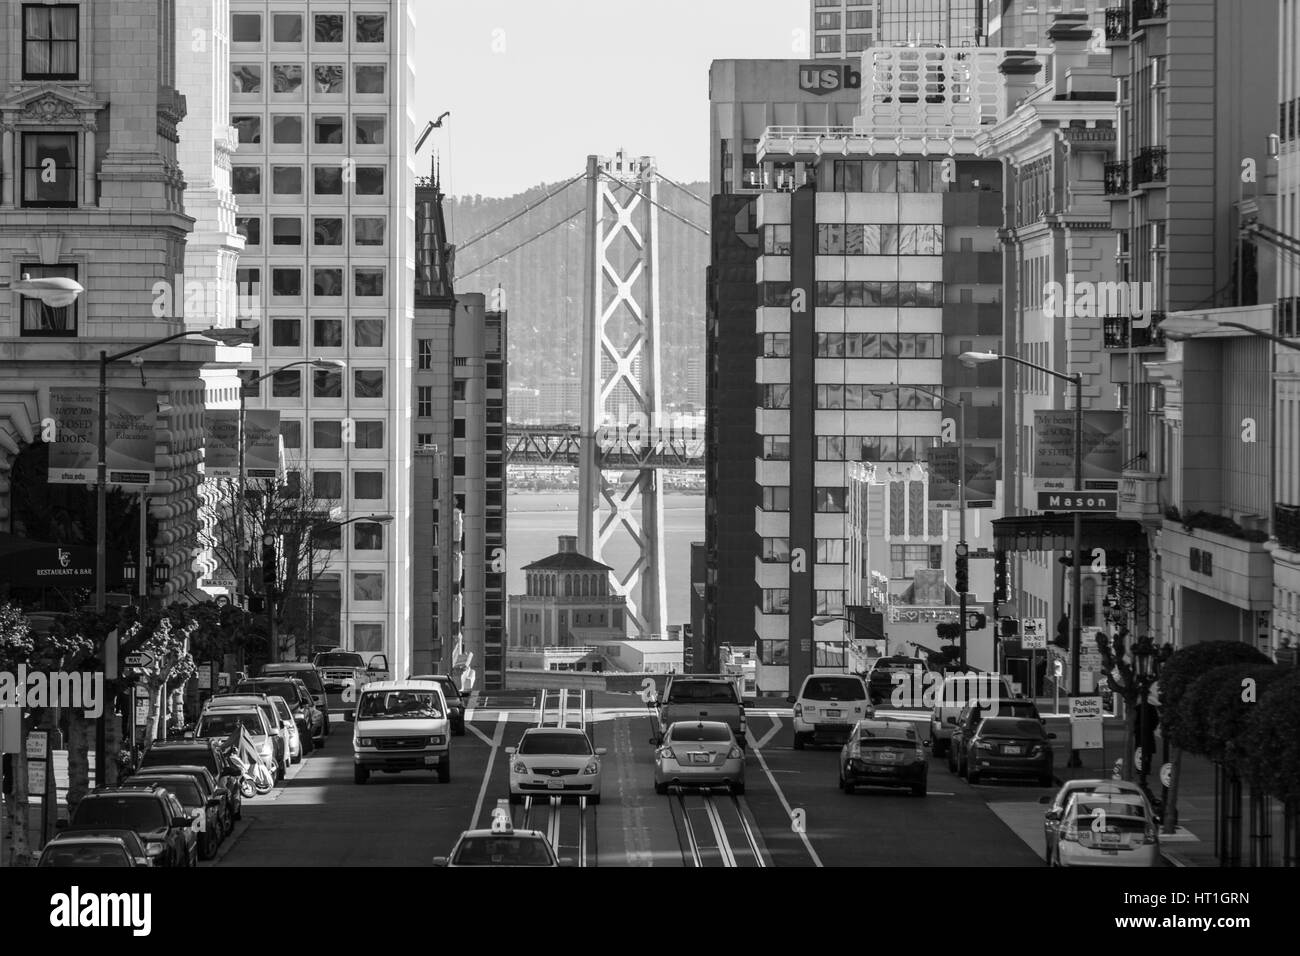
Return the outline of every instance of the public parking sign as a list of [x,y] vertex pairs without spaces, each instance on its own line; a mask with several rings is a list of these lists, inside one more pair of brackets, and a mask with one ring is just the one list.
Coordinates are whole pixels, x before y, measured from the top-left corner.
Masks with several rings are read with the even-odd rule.
[[1064,512],[1097,512],[1104,513],[1117,511],[1117,492],[1111,491],[1062,492],[1050,491],[1038,491],[1038,507],[1039,511]]

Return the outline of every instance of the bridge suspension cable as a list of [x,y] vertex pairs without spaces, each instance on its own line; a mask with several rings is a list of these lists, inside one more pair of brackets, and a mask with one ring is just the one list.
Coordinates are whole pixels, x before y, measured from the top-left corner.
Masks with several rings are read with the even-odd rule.
[[692,192],[684,186],[678,183],[666,176],[656,169],[655,172],[663,181],[676,188],[703,205],[711,208],[709,201]]
[[566,218],[555,223],[540,232],[517,244],[472,270],[457,275],[457,281],[463,280],[469,276],[506,257],[517,250],[562,226],[586,212],[585,208],[580,208]]
[[[711,234],[709,230],[691,221],[659,202],[644,195],[641,197],[673,218],[698,231],[707,236]],[[622,186],[628,186],[629,184],[601,169],[599,174]]]
[[561,185],[538,200],[527,205],[502,221],[470,238],[457,247],[458,255],[463,254],[464,250],[499,230],[555,196],[570,186],[586,177],[586,172],[584,171]]

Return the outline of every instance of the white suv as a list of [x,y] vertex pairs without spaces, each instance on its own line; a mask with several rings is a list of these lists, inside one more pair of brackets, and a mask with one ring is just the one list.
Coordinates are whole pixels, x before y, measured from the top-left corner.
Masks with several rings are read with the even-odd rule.
[[855,674],[813,674],[805,678],[798,696],[786,698],[793,706],[793,749],[803,749],[807,743],[843,745],[852,730],[860,720],[873,717],[875,710],[869,699],[866,683]]
[[354,723],[354,781],[364,785],[372,771],[397,772],[404,770],[436,771],[440,782],[450,781],[450,725],[447,705],[440,686],[432,682],[407,680],[368,683],[358,694],[354,713],[348,713],[347,720]]

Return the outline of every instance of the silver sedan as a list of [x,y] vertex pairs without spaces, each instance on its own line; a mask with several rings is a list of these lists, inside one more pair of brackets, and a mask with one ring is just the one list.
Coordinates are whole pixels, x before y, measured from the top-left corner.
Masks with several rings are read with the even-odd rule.
[[709,721],[694,722],[680,721],[670,725],[655,753],[655,788],[657,793],[666,794],[670,787],[728,787],[733,794],[740,795],[745,791],[745,757],[730,727],[725,722]]

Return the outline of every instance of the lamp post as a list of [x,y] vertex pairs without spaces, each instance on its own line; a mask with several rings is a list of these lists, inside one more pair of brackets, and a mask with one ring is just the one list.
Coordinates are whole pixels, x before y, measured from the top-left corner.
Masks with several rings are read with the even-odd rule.
[[[192,335],[200,335],[226,345],[237,345],[251,340],[256,325],[251,323],[243,328],[211,329],[201,331],[187,330],[114,354],[101,349],[99,358],[97,460],[96,499],[97,499],[95,609],[101,615],[106,609],[106,560],[107,530],[106,525],[107,495],[107,403],[108,395],[107,372],[109,363],[130,357],[154,347]],[[97,725],[96,758],[96,786],[103,786],[106,781],[106,743],[107,715],[101,715]],[[102,661],[106,668],[110,662],[116,662],[116,646],[105,648]],[[140,573],[144,574],[145,559],[142,553],[140,560]],[[116,675],[106,675],[106,679],[116,679]]]
[[1300,343],[1242,323],[1189,316],[1176,316],[1161,322],[1160,329],[1169,339],[1182,340],[1202,334],[1208,335],[1228,329],[1238,330],[1269,341],[1279,346],[1300,351]]
[[[1068,374],[1014,356],[993,352],[971,352],[961,353],[960,360],[969,367],[996,361],[1008,361],[1036,370],[1072,384],[1075,390],[1074,427],[1075,460],[1074,465],[1074,492],[1079,493],[1084,491],[1082,473],[1083,460],[1082,445],[1082,373]],[[1071,671],[1071,696],[1078,696],[1080,692],[1080,661],[1082,638],[1081,612],[1082,596],[1081,580],[1082,568],[1082,512],[1075,510],[1073,514],[1073,543],[1071,613],[1071,647],[1070,651]],[[1080,753],[1073,749],[1068,766],[1081,767]]]

